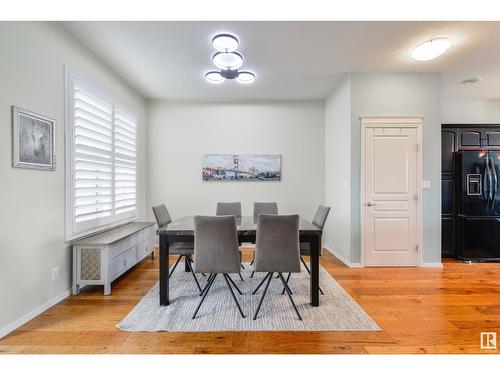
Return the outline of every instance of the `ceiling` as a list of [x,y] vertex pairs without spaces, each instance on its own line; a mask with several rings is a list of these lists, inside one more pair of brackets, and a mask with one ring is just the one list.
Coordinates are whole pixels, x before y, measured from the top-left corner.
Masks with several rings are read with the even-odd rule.
[[[427,72],[442,73],[442,95],[447,98],[500,98],[500,22],[177,22],[64,22],[63,26],[141,93],[148,98],[204,100],[242,100],[323,99],[346,73],[371,71],[388,72]],[[254,71],[258,78],[251,86],[229,81],[216,86],[205,81],[203,73],[214,68],[210,61],[213,50],[210,41],[212,36],[220,32],[232,32],[240,38],[240,52],[246,57],[242,68]],[[432,37],[449,37],[452,46],[443,56],[429,62],[417,62],[410,58],[412,47]],[[460,81],[475,76],[483,77],[481,81],[473,85],[462,85]]]

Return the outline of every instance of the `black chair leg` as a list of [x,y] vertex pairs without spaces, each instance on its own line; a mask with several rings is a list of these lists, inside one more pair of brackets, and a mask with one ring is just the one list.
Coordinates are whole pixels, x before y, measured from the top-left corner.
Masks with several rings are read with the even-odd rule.
[[191,273],[192,274],[197,286],[198,289],[201,293],[202,291],[202,289],[195,274],[191,264],[189,260],[188,259],[187,264]]
[[253,278],[255,271],[252,271],[250,278]]
[[202,291],[199,295],[199,296],[203,296],[202,295],[209,285],[211,280],[213,276],[212,272],[210,275],[209,273],[209,279],[208,277],[207,282]]
[[245,266],[244,268],[243,264],[240,264],[241,268],[244,270],[245,270]]
[[[191,265],[195,263],[194,262],[190,255],[189,255],[184,256],[188,259],[191,264]],[[200,274],[204,277],[205,277],[207,276],[203,273]]]
[[[229,274],[224,274],[226,275],[226,279],[227,277],[231,283],[236,289],[240,295],[244,295],[243,294],[239,288],[237,286],[234,281],[230,276]],[[240,275],[241,277],[241,274]]]
[[300,321],[302,318],[293,300],[290,289],[289,288],[283,277],[282,273],[279,273],[279,276],[286,290],[291,303]]
[[241,273],[239,273],[239,278],[240,276],[241,281],[244,281],[243,276],[242,277]]
[[256,311],[253,317],[253,320],[256,320],[258,313],[259,312],[263,301],[268,289],[270,283],[272,279],[272,274],[274,273],[268,273],[265,279],[267,278],[268,281],[267,282],[262,296],[260,300]]
[[[230,281],[229,281],[230,279],[232,281],[227,274],[223,274],[224,278],[234,300],[237,306],[242,317],[245,318],[245,316],[237,299],[231,286]],[[238,289],[237,286],[236,288]],[[240,293],[241,295],[241,292]]]
[[[289,280],[291,276],[291,273],[288,273],[288,275],[286,279],[287,286],[289,284]],[[284,295],[285,291],[285,287],[284,287],[281,294]]]
[[[309,275],[311,275],[310,269],[309,268],[306,263],[302,257],[302,255],[300,258]],[[318,286],[319,290],[322,295],[324,295],[323,291],[322,291],[321,287]]]
[[213,274],[212,278],[207,287],[204,291],[203,295],[200,301],[197,306],[195,311],[192,317],[192,319],[195,319],[197,314],[209,291],[217,275],[218,274]]
[[263,279],[252,293],[252,295],[255,295],[256,293],[262,285],[266,280],[269,277],[270,273],[268,273]]
[[176,268],[181,259],[183,255],[180,255],[177,260],[169,274],[169,278],[170,277]]

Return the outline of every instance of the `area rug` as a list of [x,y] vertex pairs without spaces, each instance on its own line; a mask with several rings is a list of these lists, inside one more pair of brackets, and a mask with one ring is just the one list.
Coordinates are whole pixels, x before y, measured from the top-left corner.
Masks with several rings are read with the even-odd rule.
[[[247,264],[242,272],[243,282],[236,273],[232,278],[244,295],[236,295],[247,318],[242,318],[233,300],[222,275],[218,275],[196,318],[191,319],[200,298],[199,294],[191,274],[184,271],[184,265],[180,263],[170,279],[170,306],[159,306],[159,283],[155,285],[117,326],[121,330],[130,332],[155,331],[187,332],[216,331],[376,331],[381,329],[324,268],[320,267],[320,285],[324,293],[320,298],[320,307],[312,307],[309,302],[309,275],[303,268],[301,273],[293,273],[289,283],[295,301],[303,320],[298,319],[286,294],[282,295],[283,285],[279,279],[272,280],[257,319],[252,319],[264,288],[263,285],[256,295],[251,295],[253,291],[266,274],[257,273],[251,278],[252,267]],[[203,288],[209,277],[198,276]]]

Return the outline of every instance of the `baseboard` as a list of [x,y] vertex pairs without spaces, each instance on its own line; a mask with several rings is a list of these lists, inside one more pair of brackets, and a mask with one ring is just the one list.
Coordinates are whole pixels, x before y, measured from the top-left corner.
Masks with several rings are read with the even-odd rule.
[[342,263],[351,268],[362,268],[364,267],[360,264],[362,263],[352,263],[346,259],[343,255],[337,252],[327,245],[323,245],[323,248],[328,251],[334,256],[339,259]]
[[428,263],[424,262],[419,266],[422,268],[443,268],[443,264],[440,262],[430,262]]
[[0,328],[0,339],[6,336],[10,333],[42,313],[52,307],[66,298],[71,295],[71,288],[61,293],[42,305],[15,321],[4,327]]
[[350,262],[349,267],[354,268],[364,268],[364,266],[360,263],[351,263]]

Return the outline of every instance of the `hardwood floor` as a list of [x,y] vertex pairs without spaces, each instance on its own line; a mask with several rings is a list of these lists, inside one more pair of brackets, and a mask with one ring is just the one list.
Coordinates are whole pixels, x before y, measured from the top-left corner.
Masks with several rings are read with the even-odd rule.
[[210,333],[126,333],[114,327],[137,303],[158,279],[158,259],[146,259],[112,285],[112,296],[103,296],[101,287],[87,288],[78,296],[71,296],[15,331],[0,341],[0,353],[243,353],[434,353],[500,353],[499,350],[480,350],[480,332],[484,331],[500,333],[500,264],[465,264],[454,261],[445,261],[443,269],[392,268],[349,269],[327,252],[320,262],[383,329],[379,332],[232,332]]

